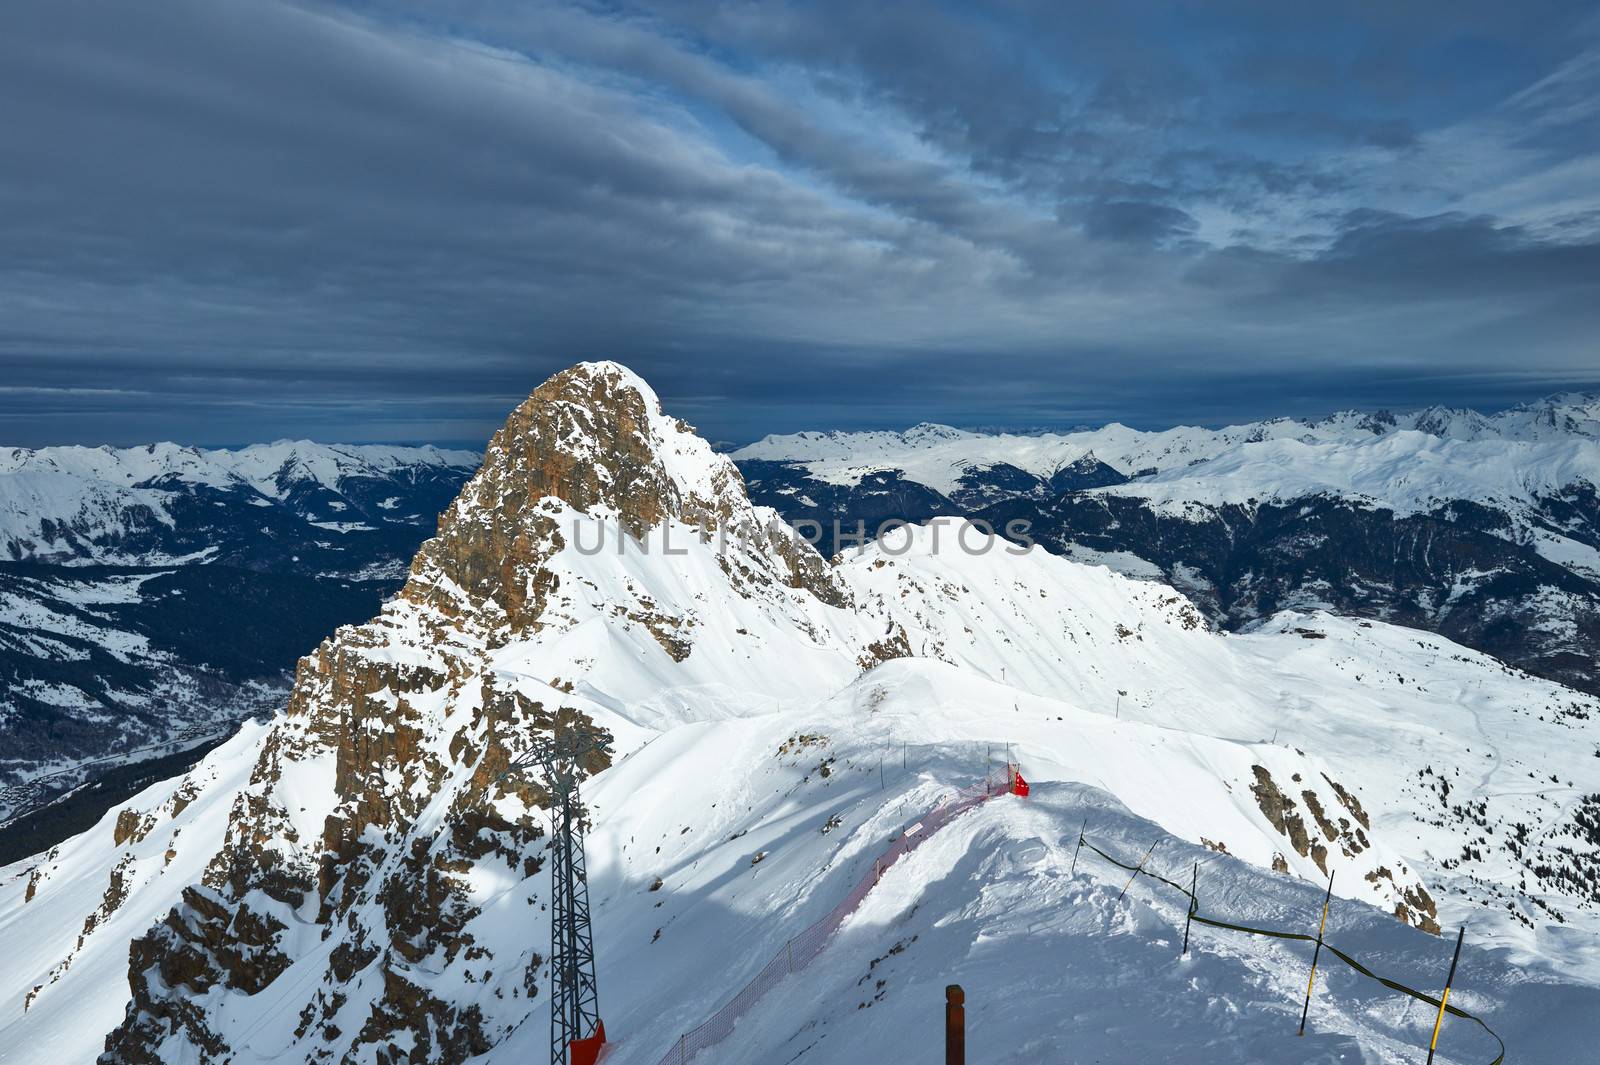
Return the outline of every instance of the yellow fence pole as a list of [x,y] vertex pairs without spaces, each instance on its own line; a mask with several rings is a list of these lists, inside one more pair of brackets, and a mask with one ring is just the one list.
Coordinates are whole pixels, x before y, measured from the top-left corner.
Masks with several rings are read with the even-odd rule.
[[1457,967],[1464,937],[1464,925],[1458,933],[1458,939],[1440,1002],[1439,1010],[1431,1037],[1427,1061],[1428,1065],[1432,1065],[1454,977]]
[[1298,1035],[1303,1037],[1307,1020],[1317,964],[1322,946],[1331,898],[1334,875],[1330,872],[1328,886],[1316,940],[1316,943]]

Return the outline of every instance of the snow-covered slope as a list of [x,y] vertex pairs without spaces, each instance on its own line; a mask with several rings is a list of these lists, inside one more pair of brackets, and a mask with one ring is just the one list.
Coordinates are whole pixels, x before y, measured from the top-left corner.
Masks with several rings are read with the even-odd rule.
[[1472,411],[1431,408],[1402,415],[1343,413],[1313,421],[1285,418],[1215,429],[1182,426],[1162,431],[1139,431],[1114,423],[1098,429],[1034,435],[976,433],[927,423],[903,432],[813,432],[770,436],[732,453],[736,461],[795,463],[822,484],[854,485],[873,473],[898,470],[906,479],[953,498],[972,487],[975,479],[995,467],[1011,467],[1045,481],[1072,464],[1091,458],[1138,482],[1094,490],[1176,502],[1217,503],[1292,498],[1322,492],[1351,496],[1403,511],[1426,509],[1446,499],[1520,503],[1575,483],[1600,484],[1600,394],[1569,394],[1487,416]]
[[[556,375],[515,411],[413,565],[407,587],[369,624],[344,628],[302,663],[287,714],[215,751],[187,780],[153,787],[53,853],[0,873],[0,1046],[70,1062],[227,1061],[520,1061],[546,1045],[547,884],[539,789],[495,777],[532,736],[586,718],[615,734],[614,756],[589,762],[589,865],[603,1006],[618,1065],[651,1064],[854,881],[941,791],[971,783],[1006,750],[1041,787],[1028,803],[1001,799],[969,813],[893,868],[818,963],[759,1007],[708,1060],[894,1058],[936,1046],[937,988],[961,979],[974,1001],[974,1032],[995,1060],[1179,1058],[1199,1046],[1220,1061],[1392,1060],[1427,1020],[1351,977],[1330,976],[1308,1041],[1290,1031],[1306,962],[1297,949],[1201,932],[1191,962],[1174,962],[1181,908],[1139,885],[1119,901],[1120,874],[1085,863],[1071,876],[1068,845],[1086,815],[1097,839],[1126,853],[1151,845],[1168,873],[1204,856],[1202,894],[1224,917],[1309,929],[1325,871],[1336,873],[1335,938],[1385,971],[1424,987],[1440,978],[1448,945],[1420,929],[1474,921],[1459,1000],[1508,1035],[1521,1062],[1565,1061],[1600,1034],[1596,810],[1584,790],[1600,747],[1598,703],[1423,633],[1320,615],[1283,615],[1245,635],[1215,631],[1177,591],[1037,551],[1019,555],[953,521],[905,531],[829,565],[746,497],[734,466],[661,411],[650,388],[623,367],[599,362]],[[1443,1044],[1449,1062],[1489,1060],[1463,1025]]]
[[[369,531],[388,523],[430,523],[437,507],[419,506],[418,491],[437,481],[449,494],[480,458],[476,453],[427,447],[332,445],[298,440],[207,451],[168,443],[121,449],[70,446],[35,449],[0,449],[0,557],[19,560],[140,565],[160,565],[229,555],[232,545],[208,529],[222,520],[209,507],[227,510],[247,532],[291,518],[323,530],[323,539],[343,533]],[[207,508],[205,522],[190,521],[196,507]]]
[[399,586],[412,554],[479,460],[474,453],[433,448],[327,445],[299,441],[213,451],[162,444],[126,449],[74,447],[0,450],[0,822],[16,810],[54,797],[115,763],[228,727],[249,712],[281,705],[295,661],[337,624],[369,617],[381,596]]
[[1174,583],[1216,623],[1241,628],[1285,607],[1324,608],[1433,630],[1534,672],[1596,693],[1600,687],[1600,441],[1595,394],[1570,394],[1491,415],[1436,408],[1401,415],[1344,413],[1316,421],[1281,419],[1214,430],[1188,427],[1144,433],[1113,424],[1096,430],[1039,436],[988,435],[923,424],[905,433],[808,433],[767,439],[735,453],[756,501],[776,507],[789,521],[824,530],[823,549],[830,552],[862,528],[869,537],[883,522],[960,514],[1006,529],[1012,523],[1052,551]]
[[[151,759],[226,733],[242,718],[279,709],[288,695],[294,661],[341,621],[369,615],[382,599],[378,588],[368,583],[202,565],[141,569],[0,563],[0,825],[124,763]],[[0,853],[18,853],[9,838],[0,838]],[[53,843],[61,833],[39,829]],[[6,825],[5,837],[21,829]]]
[[1093,491],[1139,498],[1176,513],[1205,513],[1221,505],[1290,501],[1310,496],[1328,495],[1394,511],[1398,515],[1425,513],[1455,501],[1467,501],[1519,512],[1572,486],[1600,486],[1600,441],[1570,439],[1556,442],[1459,441],[1407,429],[1362,442],[1309,442],[1285,438],[1241,444],[1191,466],[1167,470],[1127,483]]
[[[65,583],[36,573],[7,572],[0,588],[0,675],[7,681],[0,693],[0,822],[27,803],[41,777],[66,786],[82,782],[72,770],[107,764],[128,753],[173,742],[194,741],[229,729],[237,719],[281,701],[283,685],[227,684],[212,670],[190,665],[136,624],[120,623],[116,612],[140,602],[144,585],[167,575],[155,570]],[[172,703],[196,706],[199,712],[180,726],[162,712]]]
[[5,894],[7,915],[0,937],[6,947],[4,1013],[0,1013],[0,1062],[92,1061],[103,1045],[103,1036],[92,1030],[121,1011],[107,1001],[126,997],[127,943],[165,916],[184,887],[199,880],[211,855],[223,845],[231,806],[248,778],[266,726],[250,722],[182,779],[154,784],[120,809],[108,813],[92,829],[28,861],[0,870],[0,893]]

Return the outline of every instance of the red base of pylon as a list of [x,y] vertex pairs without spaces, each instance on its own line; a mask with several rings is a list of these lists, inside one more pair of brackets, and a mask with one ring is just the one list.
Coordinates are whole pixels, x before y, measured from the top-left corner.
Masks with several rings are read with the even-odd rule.
[[606,1041],[603,1021],[598,1023],[595,1034],[584,1039],[572,1041],[569,1047],[569,1065],[596,1065]]

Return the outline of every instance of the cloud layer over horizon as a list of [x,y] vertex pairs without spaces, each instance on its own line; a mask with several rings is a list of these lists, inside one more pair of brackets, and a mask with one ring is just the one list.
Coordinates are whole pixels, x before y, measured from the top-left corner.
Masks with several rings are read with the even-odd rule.
[[1317,5],[1279,4],[630,3],[176,0],[158,5],[20,0],[0,10],[0,97],[7,101],[0,203],[0,444],[239,441],[301,435],[328,440],[481,440],[542,377],[581,358],[617,358],[650,379],[671,409],[723,440],[810,428],[959,424],[1202,423],[1438,402],[1494,408],[1600,379],[1600,16],[1586,4]]

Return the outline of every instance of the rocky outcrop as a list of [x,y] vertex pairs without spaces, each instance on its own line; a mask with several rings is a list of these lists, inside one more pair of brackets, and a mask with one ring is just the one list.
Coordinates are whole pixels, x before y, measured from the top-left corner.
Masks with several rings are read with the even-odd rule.
[[544,504],[555,499],[584,514],[611,517],[635,540],[668,521],[722,535],[746,538],[760,548],[780,547],[771,553],[790,585],[807,588],[828,601],[842,596],[821,558],[794,539],[780,521],[765,520],[749,502],[739,470],[695,436],[689,426],[662,413],[652,391],[630,372],[614,364],[583,364],[544,383],[512,413],[487,447],[483,466],[440,519],[439,535],[423,545],[416,558],[405,595],[450,613],[459,609],[457,589],[474,603],[493,603],[512,634],[536,624],[551,588],[542,564],[566,543],[557,512]]
[[254,913],[248,906],[202,887],[185,888],[182,901],[160,924],[130,944],[130,980],[134,1002],[123,1025],[109,1034],[102,1062],[153,1065],[163,1060],[158,1047],[175,1037],[187,1042],[201,1061],[226,1061],[230,1047],[213,1028],[198,1000],[216,986],[253,994],[270,984],[288,966],[288,959],[276,947],[276,936],[283,926],[272,918]]
[[[1371,825],[1355,794],[1323,773],[1320,778],[1333,792],[1332,798],[1320,792],[1298,772],[1292,775],[1292,788],[1297,792],[1298,802],[1287,793],[1267,768],[1255,764],[1250,790],[1267,821],[1284,837],[1295,853],[1311,860],[1322,874],[1328,875],[1333,850],[1351,860],[1372,847],[1366,831]],[[1401,866],[1398,874],[1381,865],[1365,874],[1365,879],[1381,892],[1399,920],[1436,934],[1439,930],[1435,903],[1424,885]],[[1273,862],[1274,871],[1291,872],[1286,859],[1276,855]]]
[[[533,737],[592,722],[584,711],[562,700],[572,688],[501,675],[494,662],[499,649],[567,623],[561,568],[553,564],[581,528],[607,524],[639,542],[670,525],[682,535],[736,543],[716,556],[728,584],[741,594],[787,603],[790,594],[837,606],[847,599],[825,562],[771,513],[751,506],[737,469],[661,409],[644,382],[615,364],[582,364],[543,383],[492,438],[480,469],[440,519],[438,533],[416,554],[404,589],[366,624],[343,628],[300,662],[288,707],[265,741],[249,785],[235,801],[222,847],[167,919],[134,942],[130,955],[131,1000],[124,1023],[108,1038],[105,1063],[156,1061],[172,1046],[194,1061],[227,1061],[226,1026],[195,1004],[212,987],[255,996],[294,964],[309,965],[298,1031],[310,1060],[455,1063],[481,1053],[498,1038],[476,1006],[442,996],[440,973],[509,1001],[536,997],[542,959],[531,950],[513,955],[474,932],[483,901],[472,894],[473,873],[531,878],[542,866],[537,810],[549,800],[536,783],[502,774]],[[638,592],[616,606],[618,622],[642,628],[677,663],[693,654],[697,619]],[[334,946],[313,960],[289,930],[311,920]],[[132,814],[115,831],[132,839],[145,825]],[[584,767],[592,773],[607,764],[599,752]],[[225,996],[210,1008],[225,1010],[240,996]]]

